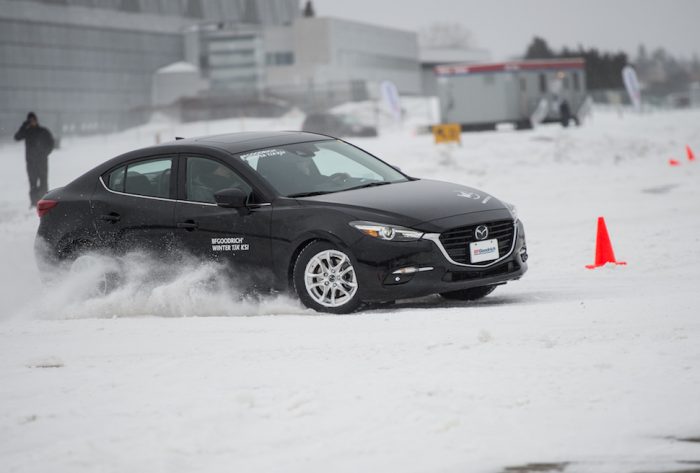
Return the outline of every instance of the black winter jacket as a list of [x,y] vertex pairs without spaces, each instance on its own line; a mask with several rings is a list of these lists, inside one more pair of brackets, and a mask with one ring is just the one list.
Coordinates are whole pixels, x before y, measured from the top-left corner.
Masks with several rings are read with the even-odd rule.
[[25,122],[13,137],[16,141],[25,140],[25,149],[27,161],[34,161],[45,160],[54,148],[54,141],[53,137],[48,129],[40,126],[31,127]]

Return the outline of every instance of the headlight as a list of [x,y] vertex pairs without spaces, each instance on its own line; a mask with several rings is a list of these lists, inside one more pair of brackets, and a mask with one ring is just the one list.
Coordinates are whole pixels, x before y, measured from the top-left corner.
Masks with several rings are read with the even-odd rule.
[[416,231],[408,228],[397,226],[365,221],[355,221],[350,223],[351,226],[357,229],[366,235],[383,240],[398,241],[414,241],[419,239],[423,236],[423,232]]
[[517,222],[518,220],[518,212],[516,206],[512,204],[506,202],[502,202],[507,208],[510,212],[512,216],[514,221]]

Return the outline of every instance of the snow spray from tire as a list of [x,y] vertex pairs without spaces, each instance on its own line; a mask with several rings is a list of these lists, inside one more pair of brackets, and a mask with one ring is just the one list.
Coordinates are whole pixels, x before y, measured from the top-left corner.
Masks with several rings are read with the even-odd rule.
[[205,316],[244,316],[309,313],[299,302],[285,295],[260,295],[245,289],[249,284],[246,277],[227,271],[224,265],[214,262],[203,262],[194,258],[179,258],[175,261],[165,261],[145,253],[134,252],[118,257],[87,253],[57,271],[41,289],[37,298],[25,307],[21,314],[43,319],[106,318],[151,316],[172,317]]

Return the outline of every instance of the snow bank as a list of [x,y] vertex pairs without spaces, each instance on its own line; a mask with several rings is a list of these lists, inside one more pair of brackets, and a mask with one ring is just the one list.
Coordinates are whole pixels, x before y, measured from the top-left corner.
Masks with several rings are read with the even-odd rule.
[[[681,440],[700,436],[700,320],[697,309],[700,271],[700,163],[668,167],[670,156],[682,159],[686,143],[700,150],[699,111],[678,111],[638,116],[599,112],[581,128],[544,127],[525,132],[507,131],[463,134],[463,147],[441,150],[410,129],[387,128],[379,138],[355,142],[414,175],[475,185],[517,205],[526,227],[531,266],[525,279],[501,287],[483,301],[465,304],[446,303],[434,297],[402,302],[393,307],[345,316],[313,315],[289,299],[250,301],[229,287],[211,285],[212,266],[195,266],[164,281],[150,281],[136,268],[121,295],[99,297],[87,290],[80,270],[61,288],[41,289],[32,259],[32,238],[38,221],[26,207],[22,148],[14,144],[0,148],[6,171],[0,176],[0,289],[4,307],[0,322],[0,462],[6,471],[300,471],[496,472],[532,463],[549,463],[570,472],[643,472],[689,470],[700,457],[699,444]],[[61,185],[101,161],[126,150],[153,142],[155,132],[169,126],[168,134],[185,136],[256,127],[297,128],[302,116],[291,116],[278,123],[248,120],[181,126],[157,124],[115,135],[69,140],[51,158],[52,185]],[[605,216],[616,255],[629,266],[591,271],[583,268],[593,260],[596,217]]]

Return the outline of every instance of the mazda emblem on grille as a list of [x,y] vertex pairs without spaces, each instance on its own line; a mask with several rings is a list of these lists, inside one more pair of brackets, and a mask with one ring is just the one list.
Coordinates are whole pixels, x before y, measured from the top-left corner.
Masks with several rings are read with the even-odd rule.
[[485,240],[488,236],[489,233],[488,228],[486,225],[481,225],[476,228],[475,232],[475,236],[477,240]]

